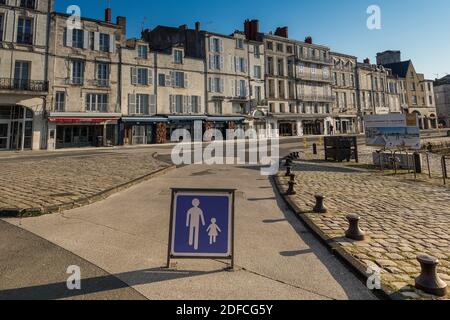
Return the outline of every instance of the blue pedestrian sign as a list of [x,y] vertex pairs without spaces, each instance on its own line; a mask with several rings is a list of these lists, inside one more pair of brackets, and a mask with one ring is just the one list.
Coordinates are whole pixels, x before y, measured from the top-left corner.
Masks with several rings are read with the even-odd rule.
[[170,259],[192,258],[219,259],[231,259],[233,263],[234,235],[234,196],[235,190],[225,190],[209,189],[205,190],[195,189],[172,189],[171,220],[169,242],[168,267],[170,263]]

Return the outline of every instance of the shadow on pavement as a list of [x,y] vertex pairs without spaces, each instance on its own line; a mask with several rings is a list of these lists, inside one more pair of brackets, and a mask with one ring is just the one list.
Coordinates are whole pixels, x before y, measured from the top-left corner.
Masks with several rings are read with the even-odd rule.
[[55,283],[14,289],[9,289],[0,291],[0,300],[51,300],[68,299],[86,295],[126,288],[139,285],[148,284],[205,275],[223,272],[222,270],[208,272],[186,271],[177,271],[160,268],[155,268],[114,275],[107,275],[85,279],[81,279],[81,290],[68,290],[66,282]]

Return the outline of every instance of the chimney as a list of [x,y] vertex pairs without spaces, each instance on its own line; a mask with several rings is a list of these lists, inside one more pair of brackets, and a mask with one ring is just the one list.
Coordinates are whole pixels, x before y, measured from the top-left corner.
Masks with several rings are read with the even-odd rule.
[[112,9],[110,8],[106,8],[105,11],[105,22],[110,23],[111,23],[112,19]]
[[122,28],[124,32],[125,34],[126,32],[126,26],[127,22],[126,17],[122,16],[118,16],[116,19],[116,24]]
[[363,64],[370,64],[370,60],[371,59],[367,58],[366,59],[365,58],[363,62],[365,63]]
[[256,41],[258,33],[259,33],[259,20],[253,19],[255,20],[251,20],[247,19],[244,23],[244,32],[247,40],[252,40]]
[[313,44],[313,40],[311,36],[309,36],[305,38],[305,43],[309,44]]
[[185,24],[184,24],[180,26],[179,25],[179,29],[183,30],[187,30],[188,28],[189,27]]
[[195,23],[195,29],[196,31],[200,31],[201,25],[199,21],[198,21],[196,22]]
[[288,38],[288,27],[279,27],[281,28],[277,28],[275,32],[275,35],[278,36],[285,38]]

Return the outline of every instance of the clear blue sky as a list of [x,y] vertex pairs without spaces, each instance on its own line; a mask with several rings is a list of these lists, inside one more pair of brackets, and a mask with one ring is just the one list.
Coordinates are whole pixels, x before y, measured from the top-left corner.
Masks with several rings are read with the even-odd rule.
[[[441,77],[450,72],[450,0],[444,0],[322,0],[286,0],[282,1],[268,0],[183,0],[111,0],[113,16],[120,15],[126,16],[128,20],[128,37],[138,37],[145,17],[145,28],[152,28],[159,24],[175,26],[187,24],[192,28],[195,21],[201,21],[203,29],[228,34],[237,29],[243,30],[243,22],[246,18],[259,19],[261,24],[261,31],[267,32],[275,30],[279,26],[289,26],[290,37],[302,40],[308,35],[312,36],[315,43],[327,45],[334,51],[355,55],[361,61],[368,56],[373,62],[377,52],[390,49],[402,51],[403,60],[412,59],[418,72],[425,73],[426,77],[434,79],[437,73]],[[103,19],[107,0],[56,0],[56,10],[64,13],[70,4],[80,5],[82,16]],[[382,16],[382,29],[371,31],[366,27],[368,6],[374,4],[380,5]]]

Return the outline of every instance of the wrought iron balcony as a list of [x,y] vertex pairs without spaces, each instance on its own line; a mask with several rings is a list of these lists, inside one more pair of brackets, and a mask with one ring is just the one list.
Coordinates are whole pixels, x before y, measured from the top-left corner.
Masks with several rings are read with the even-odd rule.
[[48,92],[48,82],[46,81],[29,80],[5,78],[0,78],[0,90],[14,90],[18,91],[41,92]]
[[331,95],[315,95],[299,94],[299,99],[306,102],[334,102],[335,98],[335,96]]

